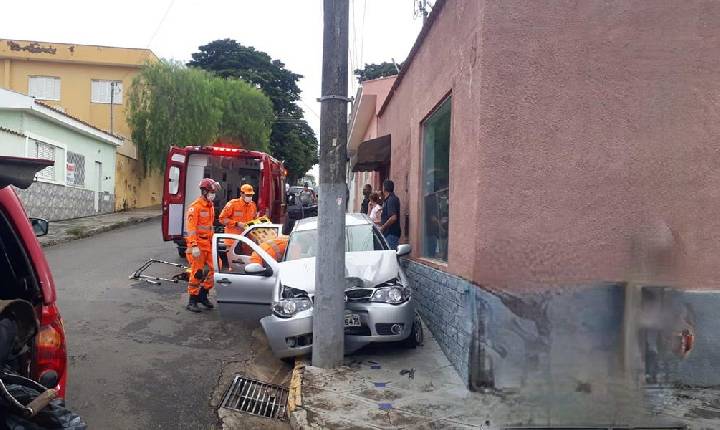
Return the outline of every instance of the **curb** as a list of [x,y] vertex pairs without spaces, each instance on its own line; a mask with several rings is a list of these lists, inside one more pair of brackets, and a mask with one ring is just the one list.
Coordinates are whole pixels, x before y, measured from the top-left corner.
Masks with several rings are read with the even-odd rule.
[[302,407],[302,385],[305,369],[308,364],[307,359],[301,358],[296,358],[290,381],[288,399],[288,415],[291,429],[303,429],[308,428],[307,413]]
[[137,224],[161,218],[161,214],[148,217],[132,217],[128,219],[111,224],[91,229],[78,235],[67,235],[61,238],[49,240],[41,242],[41,247],[44,248],[50,247],[80,239],[90,237],[102,233],[114,230],[125,226]]

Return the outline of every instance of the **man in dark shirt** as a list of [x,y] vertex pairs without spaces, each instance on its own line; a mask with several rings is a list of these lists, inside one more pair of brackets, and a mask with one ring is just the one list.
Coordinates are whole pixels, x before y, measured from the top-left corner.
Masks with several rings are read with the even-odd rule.
[[370,184],[366,184],[363,188],[363,200],[361,204],[361,213],[368,215],[369,198],[372,193],[372,187]]
[[394,193],[394,182],[386,179],[383,183],[383,192],[384,200],[381,217],[381,229],[390,248],[394,250],[397,248],[401,234],[400,219],[400,200]]

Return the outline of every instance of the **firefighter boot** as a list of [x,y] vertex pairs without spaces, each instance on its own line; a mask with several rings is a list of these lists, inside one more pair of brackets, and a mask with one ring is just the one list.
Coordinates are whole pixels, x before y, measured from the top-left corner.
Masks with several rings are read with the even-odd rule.
[[212,309],[214,308],[214,304],[208,299],[208,296],[209,290],[205,289],[206,288],[201,288],[199,296],[197,302],[202,305],[206,308],[208,309]]
[[198,306],[198,296],[196,295],[189,295],[189,299],[188,303],[186,307],[187,310],[192,312],[197,313],[201,312],[201,310]]

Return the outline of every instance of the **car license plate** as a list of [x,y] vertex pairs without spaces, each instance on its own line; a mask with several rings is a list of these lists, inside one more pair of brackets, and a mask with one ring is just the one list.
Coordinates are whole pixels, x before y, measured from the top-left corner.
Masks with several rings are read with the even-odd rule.
[[361,326],[360,317],[358,314],[347,314],[345,315],[344,326],[347,327],[359,327]]

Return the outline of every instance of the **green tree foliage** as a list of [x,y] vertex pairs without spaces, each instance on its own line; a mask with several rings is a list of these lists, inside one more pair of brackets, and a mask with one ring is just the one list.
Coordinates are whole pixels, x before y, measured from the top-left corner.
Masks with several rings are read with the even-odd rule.
[[264,94],[246,82],[222,79],[198,69],[188,68],[177,62],[161,61],[146,65],[134,80],[129,92],[128,103],[128,122],[132,129],[132,139],[136,144],[146,170],[160,169],[164,168],[167,151],[172,146],[207,145],[222,137],[232,140],[249,149],[267,150],[273,117],[271,102]]
[[270,137],[270,153],[277,158],[284,161],[289,173],[290,181],[294,181],[303,176],[317,161],[317,137],[303,117],[303,111],[296,104],[302,94],[296,82],[303,76],[287,70],[281,61],[272,59],[269,55],[252,47],[246,47],[231,39],[214,41],[199,48],[199,52],[192,54],[193,60],[187,65],[204,69],[225,78],[238,78],[256,85],[271,99],[276,119]]
[[[394,63],[384,62],[380,64],[365,64],[365,68],[353,70],[353,74],[356,75],[359,82],[381,78],[398,74],[398,70]],[[402,64],[398,64],[398,68],[402,68]]]

